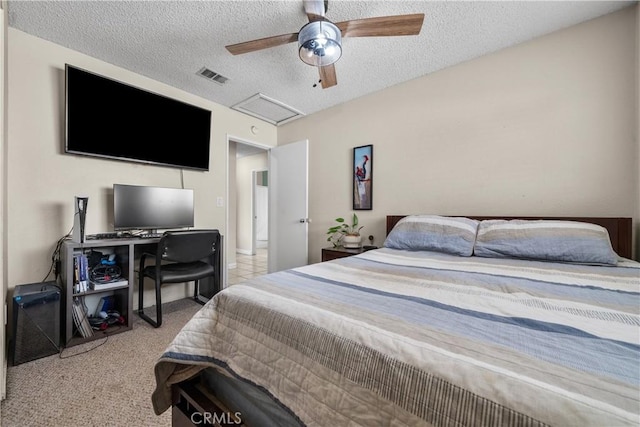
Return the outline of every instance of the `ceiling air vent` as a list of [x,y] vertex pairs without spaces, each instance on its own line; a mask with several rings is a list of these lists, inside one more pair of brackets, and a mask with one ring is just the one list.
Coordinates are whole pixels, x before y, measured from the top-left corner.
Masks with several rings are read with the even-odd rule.
[[259,93],[239,103],[232,106],[231,108],[244,113],[276,125],[280,125],[304,116],[305,114],[283,103]]
[[203,67],[196,73],[199,75],[207,79],[215,82],[222,85],[226,83],[229,79],[205,67]]

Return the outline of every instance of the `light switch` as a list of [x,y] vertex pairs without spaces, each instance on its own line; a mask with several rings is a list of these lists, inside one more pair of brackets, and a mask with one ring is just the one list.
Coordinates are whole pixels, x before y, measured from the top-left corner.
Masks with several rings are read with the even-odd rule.
[[222,207],[224,206],[224,202],[223,197],[217,197],[216,199],[216,203],[217,207]]

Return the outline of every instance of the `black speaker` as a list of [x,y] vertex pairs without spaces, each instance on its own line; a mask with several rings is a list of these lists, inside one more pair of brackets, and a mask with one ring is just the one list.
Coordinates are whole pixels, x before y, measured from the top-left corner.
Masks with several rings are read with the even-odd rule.
[[85,242],[85,229],[86,217],[88,202],[88,197],[82,197],[76,196],[74,199],[74,224],[72,232],[72,242],[83,243]]
[[61,316],[61,290],[54,281],[20,285],[16,286],[13,292],[13,336],[10,348],[11,359],[14,366],[23,363],[58,353],[60,346]]

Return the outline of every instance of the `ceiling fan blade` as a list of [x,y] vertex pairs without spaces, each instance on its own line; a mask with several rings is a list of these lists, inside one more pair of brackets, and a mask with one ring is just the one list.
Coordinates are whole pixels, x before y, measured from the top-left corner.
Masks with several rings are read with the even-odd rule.
[[342,37],[365,37],[415,35],[419,34],[424,20],[424,14],[410,14],[406,15],[389,16],[368,18],[345,21],[334,24],[342,31]]
[[311,22],[320,20],[324,20],[325,12],[326,12],[325,7],[325,0],[304,0],[304,8],[310,23]]
[[337,80],[335,68],[334,64],[330,64],[330,65],[319,67],[319,71],[322,88],[325,89],[337,85]]
[[291,34],[286,34],[259,39],[241,43],[226,46],[227,50],[234,55],[243,54],[286,44],[298,41],[298,33],[289,33]]

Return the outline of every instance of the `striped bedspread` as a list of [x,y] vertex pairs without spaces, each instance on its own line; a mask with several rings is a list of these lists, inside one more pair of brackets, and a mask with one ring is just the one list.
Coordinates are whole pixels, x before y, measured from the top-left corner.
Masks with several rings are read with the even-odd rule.
[[640,264],[628,261],[615,268],[493,258],[461,257],[430,252],[412,252],[383,248],[358,255],[263,276],[228,288],[211,300],[189,321],[155,365],[157,387],[152,398],[157,414],[170,407],[170,386],[209,366],[263,388],[307,425],[320,426],[432,425],[439,426],[495,425],[532,426],[639,426],[640,418]]

